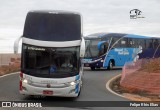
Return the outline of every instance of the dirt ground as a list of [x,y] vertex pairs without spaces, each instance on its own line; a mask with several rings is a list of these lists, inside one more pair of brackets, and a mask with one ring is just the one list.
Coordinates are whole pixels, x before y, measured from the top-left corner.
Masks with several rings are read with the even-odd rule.
[[134,63],[136,64],[132,67],[133,66],[129,67],[134,70],[134,66],[138,66],[140,68],[137,70],[129,73],[130,69],[126,69],[124,73],[121,75],[123,75],[121,80],[121,78],[116,79],[111,86],[112,90],[113,90],[118,93],[121,94],[126,97],[132,100],[141,101],[160,101],[160,65],[160,58],[153,58],[149,59],[144,59],[140,60],[140,63]]
[[0,66],[0,76],[14,72],[16,72],[20,70],[20,67],[13,65],[3,65],[5,66]]
[[149,59],[147,63],[143,65],[142,66],[140,70],[139,71],[143,72],[156,73],[160,73],[160,58],[156,58],[154,59]]
[[113,91],[117,93],[122,95],[131,100],[138,101],[160,101],[160,96],[158,95],[153,94],[149,94],[144,91],[137,91],[139,90],[133,91],[131,89],[131,91],[121,86],[120,85],[120,81],[121,77],[118,78],[112,83],[111,88]]
[[20,54],[6,53],[2,53],[4,54],[0,54],[0,76],[3,75],[18,71],[20,70],[21,56]]

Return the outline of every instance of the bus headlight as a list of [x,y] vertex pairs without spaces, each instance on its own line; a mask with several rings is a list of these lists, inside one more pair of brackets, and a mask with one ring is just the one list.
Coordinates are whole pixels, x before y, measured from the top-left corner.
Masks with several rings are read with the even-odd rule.
[[75,86],[78,82],[79,84],[79,80],[75,80],[77,81],[74,81],[70,82],[64,84],[67,86]]
[[28,83],[28,82],[25,78],[23,81],[24,83]]
[[76,85],[76,82],[70,82],[71,87],[72,86]]
[[104,60],[101,60],[101,62],[104,62]]

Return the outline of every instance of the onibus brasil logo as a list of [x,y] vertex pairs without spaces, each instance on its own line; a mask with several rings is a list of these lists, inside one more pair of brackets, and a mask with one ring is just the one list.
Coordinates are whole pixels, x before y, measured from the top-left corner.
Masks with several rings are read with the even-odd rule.
[[142,16],[142,11],[141,11],[138,9],[134,9],[130,10],[130,19],[145,18],[146,17]]

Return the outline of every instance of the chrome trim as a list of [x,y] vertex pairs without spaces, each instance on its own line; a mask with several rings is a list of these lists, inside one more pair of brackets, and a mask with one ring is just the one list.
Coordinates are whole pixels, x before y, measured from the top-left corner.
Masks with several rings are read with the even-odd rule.
[[50,47],[69,47],[76,46],[80,46],[81,42],[81,40],[67,41],[58,42],[56,41],[44,41],[32,39],[27,38],[23,37],[22,38],[22,42],[28,44],[37,46]]

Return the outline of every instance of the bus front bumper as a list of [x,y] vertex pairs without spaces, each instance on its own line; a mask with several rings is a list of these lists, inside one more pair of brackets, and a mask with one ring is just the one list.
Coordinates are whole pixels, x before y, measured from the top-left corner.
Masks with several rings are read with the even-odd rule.
[[73,86],[70,86],[62,88],[53,88],[41,87],[37,87],[24,83],[22,85],[22,90],[20,90],[20,94],[27,95],[36,95],[49,96],[53,96],[68,97],[76,97],[78,96],[79,88],[79,83]]

